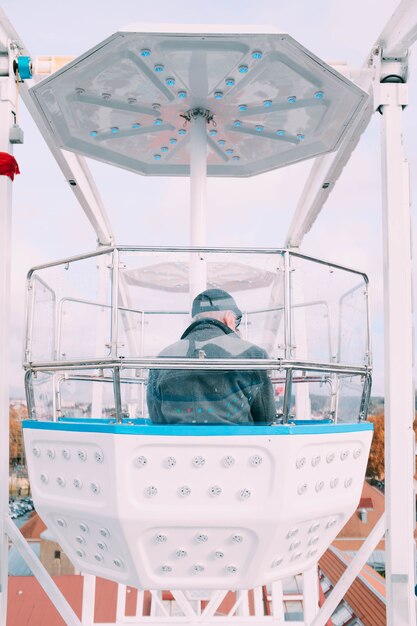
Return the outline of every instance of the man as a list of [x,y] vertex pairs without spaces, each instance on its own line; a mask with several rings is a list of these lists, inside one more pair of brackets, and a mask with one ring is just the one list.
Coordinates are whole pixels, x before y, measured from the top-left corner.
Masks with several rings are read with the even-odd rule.
[[[154,423],[231,424],[271,423],[275,418],[275,405],[273,388],[266,370],[184,370],[150,370],[147,392],[147,399],[150,418]],[[243,315],[230,294],[220,289],[210,289],[201,293],[194,299],[192,307],[193,323],[185,330],[180,340],[162,351],[159,357],[184,357],[206,359],[260,359],[267,358],[266,352],[257,346],[241,339],[236,332]]]

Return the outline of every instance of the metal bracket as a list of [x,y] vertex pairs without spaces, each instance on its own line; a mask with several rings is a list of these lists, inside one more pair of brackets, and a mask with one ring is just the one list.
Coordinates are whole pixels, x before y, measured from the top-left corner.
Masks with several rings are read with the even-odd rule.
[[407,83],[401,83],[399,82],[395,83],[389,82],[379,83],[379,82],[374,85],[373,93],[374,99],[374,106],[375,110],[379,110],[381,113],[381,107],[388,105],[395,105],[404,107],[408,105],[408,87]]

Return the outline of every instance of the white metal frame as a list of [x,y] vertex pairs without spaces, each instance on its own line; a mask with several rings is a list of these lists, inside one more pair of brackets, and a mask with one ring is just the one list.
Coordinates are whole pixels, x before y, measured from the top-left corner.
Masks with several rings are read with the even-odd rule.
[[[415,461],[413,423],[411,267],[408,178],[402,143],[401,111],[407,103],[408,50],[417,38],[417,5],[415,0],[402,0],[373,47],[365,68],[351,74],[374,93],[374,105],[382,114],[383,200],[385,346],[386,350],[386,500],[387,516],[382,518],[320,611],[314,616],[315,596],[309,595],[312,585],[306,585],[306,624],[320,626],[324,624],[365,562],[368,555],[386,529],[387,555],[388,626],[409,626],[417,622],[414,592],[415,574],[413,466]],[[81,623],[40,564],[33,560],[33,554],[8,517],[8,421],[9,399],[8,371],[9,351],[10,256],[11,182],[7,177],[0,177],[0,188],[0,373],[0,457],[3,461],[0,470],[0,626],[6,625],[8,537],[13,541],[31,567],[67,623],[73,625]],[[309,231],[372,115],[372,102],[336,152],[316,159],[294,215],[286,241],[288,247],[301,245],[304,235]],[[39,127],[51,151],[95,230],[99,244],[113,244],[113,233],[102,202],[83,158],[62,150],[54,144],[53,138],[34,109],[27,92],[30,80],[20,85],[20,94]],[[10,153],[9,133],[15,96],[15,84],[12,68],[13,53],[29,55],[4,13],[0,10],[0,49],[9,55],[9,76],[0,77],[0,149]],[[278,585],[272,590],[276,613],[271,618],[263,617],[262,600],[256,595],[257,616],[254,621],[245,614],[232,618],[241,624],[273,622],[283,624],[282,595]],[[219,623],[211,608],[210,620],[191,614],[182,597],[177,595],[177,603],[185,608],[186,617],[177,619],[164,615],[159,616],[156,607],[148,620],[157,623]],[[86,576],[82,624],[92,624],[94,580]],[[124,595],[125,589],[121,587],[118,605],[118,623],[144,623],[123,618]],[[385,77],[394,74],[404,83],[380,83]],[[154,593],[154,607],[162,605]],[[231,622],[230,615],[223,623]]]

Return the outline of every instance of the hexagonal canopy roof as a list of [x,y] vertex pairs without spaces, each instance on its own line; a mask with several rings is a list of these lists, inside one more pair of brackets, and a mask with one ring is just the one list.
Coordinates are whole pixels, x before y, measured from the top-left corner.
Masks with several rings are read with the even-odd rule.
[[182,117],[190,110],[197,108],[208,110],[213,117],[207,124],[207,175],[212,176],[249,176],[274,169],[336,149],[357,112],[361,110],[368,95],[308,51],[288,35],[271,32],[247,32],[247,28],[235,27],[224,34],[217,28],[178,27],[177,32],[147,31],[145,27],[134,24],[112,36],[32,88],[31,93],[38,107],[49,123],[58,145],[68,150],[145,175],[190,175],[190,134],[193,122]]

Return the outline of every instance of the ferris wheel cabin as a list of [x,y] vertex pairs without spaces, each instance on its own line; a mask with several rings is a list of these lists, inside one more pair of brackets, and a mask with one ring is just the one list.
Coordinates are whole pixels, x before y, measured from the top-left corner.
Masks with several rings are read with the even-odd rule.
[[[355,510],[360,497],[373,429],[366,419],[371,380],[367,277],[363,273],[303,255],[291,249],[224,249],[207,247],[205,232],[205,176],[250,176],[337,149],[369,96],[286,35],[273,32],[149,32],[135,25],[105,41],[31,89],[34,103],[62,148],[146,175],[190,176],[191,192],[190,247],[106,246],[95,252],[33,268],[28,275],[27,326],[25,353],[26,387],[30,419],[24,423],[25,446],[36,509],[78,569],[144,589],[246,589],[307,570],[315,564]],[[233,423],[234,405],[230,403],[230,424],[218,424],[215,405],[204,404],[191,414],[186,399],[178,405],[178,421],[157,425],[150,419],[146,393],[150,371],[181,370],[191,376],[255,370],[266,371],[273,387],[274,407],[266,423]],[[210,358],[203,354],[168,358],[160,353],[179,338],[191,321],[191,302],[200,291],[222,288],[233,296],[242,312],[241,338],[264,349],[265,358]]]

